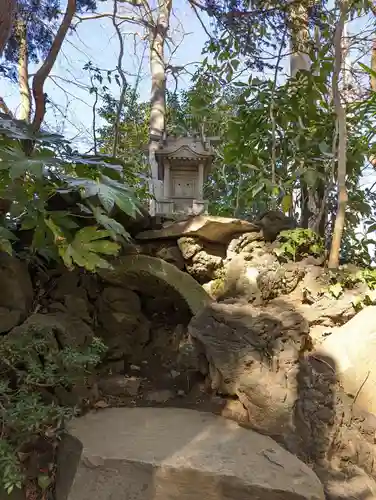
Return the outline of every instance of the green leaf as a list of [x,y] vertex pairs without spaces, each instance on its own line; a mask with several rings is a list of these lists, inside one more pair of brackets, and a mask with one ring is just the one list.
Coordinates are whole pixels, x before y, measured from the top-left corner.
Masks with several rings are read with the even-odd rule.
[[120,223],[113,219],[109,217],[104,213],[100,207],[94,207],[93,212],[94,216],[99,224],[106,228],[112,235],[113,239],[116,239],[119,235],[126,240],[131,239],[129,234]]
[[0,237],[0,250],[7,253],[7,254],[11,255],[13,254],[13,250],[12,245],[10,241],[6,239],[4,239]]
[[341,284],[342,283],[337,283],[333,285],[332,284],[329,288],[329,291],[334,298],[338,299],[341,295],[343,292],[343,288]]
[[0,238],[9,240],[14,241],[18,240],[18,239],[11,231],[4,227],[0,226]]
[[118,244],[105,238],[111,236],[110,232],[106,230],[100,230],[95,226],[89,226],[77,232],[72,242],[65,248],[61,249],[60,254],[68,268],[72,268],[75,264],[90,271],[95,271],[98,267],[105,268],[112,266],[98,254],[113,256],[117,254],[120,248]]
[[289,211],[292,207],[293,199],[292,201],[292,196],[291,194],[287,194],[282,198],[281,205],[282,211],[285,213]]
[[46,491],[51,484],[52,484],[52,480],[48,475],[44,474],[38,476],[38,485],[41,489],[42,491]]

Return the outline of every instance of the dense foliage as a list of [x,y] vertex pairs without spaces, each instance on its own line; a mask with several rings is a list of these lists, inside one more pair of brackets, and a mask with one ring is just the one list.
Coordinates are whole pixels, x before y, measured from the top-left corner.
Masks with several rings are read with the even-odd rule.
[[[3,251],[12,253],[12,243],[16,243],[19,238],[22,248],[30,253],[48,260],[61,260],[70,268],[77,265],[92,271],[99,267],[110,265],[102,256],[115,256],[129,236],[123,226],[110,216],[116,208],[132,217],[138,212],[137,204],[132,192],[124,181],[122,163],[105,156],[81,155],[59,136],[42,132],[34,134],[26,123],[14,121],[3,115],[0,119],[1,140],[0,145],[0,197],[7,213],[0,228],[0,244]],[[25,153],[25,144],[34,143],[31,154]]]

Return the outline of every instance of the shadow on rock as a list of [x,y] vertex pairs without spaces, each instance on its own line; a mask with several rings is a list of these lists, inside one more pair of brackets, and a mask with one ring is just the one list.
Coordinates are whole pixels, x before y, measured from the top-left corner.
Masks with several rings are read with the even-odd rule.
[[208,377],[212,390],[239,400],[248,413],[248,426],[273,438],[315,470],[324,485],[328,499],[359,499],[372,498],[376,495],[375,446],[376,417],[359,409],[354,398],[349,398],[344,392],[338,381],[335,363],[331,357],[319,355],[312,350],[307,321],[288,303],[278,299],[262,307],[257,307],[247,304],[214,303],[196,315],[189,324],[189,331],[199,350],[204,353],[208,362]]

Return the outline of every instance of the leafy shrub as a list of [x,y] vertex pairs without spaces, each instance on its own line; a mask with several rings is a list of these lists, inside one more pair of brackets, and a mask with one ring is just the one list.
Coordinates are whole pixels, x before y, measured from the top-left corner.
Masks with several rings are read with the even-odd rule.
[[[354,273],[344,271],[330,272],[329,277],[330,284],[328,288],[328,291],[331,296],[337,299],[343,294],[345,290],[354,288],[358,284],[362,283],[366,285],[370,291],[376,290],[376,269],[365,268],[367,269],[361,269]],[[358,310],[367,305],[373,304],[375,299],[370,296],[367,292],[364,297],[358,296],[353,302],[354,308]]]
[[288,230],[282,231],[279,235],[277,240],[280,244],[279,247],[274,250],[278,257],[284,257],[296,261],[308,256],[318,257],[323,255],[325,248],[323,239],[315,232],[309,229],[297,228],[299,229]]
[[[106,156],[81,155],[74,151],[62,137],[55,134],[33,133],[28,125],[0,114],[0,205],[7,208],[1,212],[9,212],[0,225],[0,249],[11,254],[13,244],[24,230],[32,233],[30,251],[48,259],[61,260],[69,267],[76,265],[92,271],[99,267],[108,266],[108,262],[101,256],[114,256],[129,236],[125,229],[112,215],[116,210],[134,218],[139,210],[134,194],[124,181],[123,164],[116,159]],[[51,207],[51,201],[57,196],[64,200],[74,200],[66,204],[64,209],[57,210]]]
[[[78,382],[83,381],[85,377],[100,360],[105,348],[102,342],[95,338],[89,346],[81,351],[68,347],[58,351],[51,349],[44,334],[35,331],[35,335],[25,335],[15,338],[5,337],[0,344],[0,363],[1,369],[0,392],[0,482],[5,490],[10,493],[14,488],[20,488],[24,479],[24,473],[18,457],[24,448],[36,438],[49,438],[61,429],[63,423],[74,415],[74,409],[66,408],[55,403],[53,397],[53,389],[59,386],[69,387]],[[42,477],[37,480],[41,483],[48,483],[48,477]],[[46,391],[51,397],[46,399]]]

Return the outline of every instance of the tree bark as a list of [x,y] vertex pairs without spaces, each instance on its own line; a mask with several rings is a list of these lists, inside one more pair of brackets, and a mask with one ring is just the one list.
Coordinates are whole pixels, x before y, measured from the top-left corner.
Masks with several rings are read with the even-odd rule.
[[[291,35],[290,44],[291,48],[290,65],[290,74],[293,79],[299,71],[311,71],[311,61],[308,52],[308,41],[309,37],[308,26],[308,9],[306,5],[294,2],[290,9],[289,25]],[[321,209],[325,192],[325,187],[322,179],[317,179],[315,186],[309,186],[303,178],[300,179],[301,202],[301,226],[312,230],[323,236],[325,232],[326,211]]]
[[152,81],[151,96],[150,124],[149,129],[149,161],[151,173],[151,181],[150,185],[152,198],[150,206],[151,215],[155,215],[155,204],[156,186],[158,183],[158,165],[155,157],[155,153],[159,146],[165,130],[165,124],[166,104],[165,100],[166,90],[166,76],[164,52],[165,43],[169,27],[169,23],[172,5],[172,0],[158,0],[158,14],[157,21],[150,34],[150,68]]
[[17,26],[17,33],[19,40],[19,62],[18,67],[19,81],[19,85],[21,100],[21,104],[19,116],[19,119],[28,122],[29,124],[31,115],[31,106],[32,98],[29,84],[28,61],[27,31],[27,27],[26,23],[22,21],[18,21]]
[[334,225],[333,233],[328,265],[329,269],[335,269],[339,267],[341,242],[344,228],[347,203],[348,199],[346,187],[347,157],[347,139],[346,116],[344,105],[341,100],[339,85],[339,80],[343,59],[342,38],[347,15],[347,0],[340,1],[340,18],[337,25],[334,38],[335,54],[335,63],[332,82],[333,99],[338,126],[338,161],[337,174],[338,196],[338,204],[336,217]]
[[0,57],[2,56],[6,45],[11,34],[14,20],[14,16],[16,11],[17,1],[15,0],[0,0]]
[[375,77],[376,71],[376,39],[374,39],[372,43],[371,58],[371,69],[373,70],[374,74],[371,74],[370,82],[372,91],[376,91],[376,75]]
[[119,133],[121,117],[124,105],[125,95],[126,97],[127,82],[125,74],[123,69],[122,64],[124,53],[124,43],[122,35],[119,26],[116,21],[117,11],[117,0],[113,0],[114,1],[113,14],[112,19],[113,25],[118,37],[119,43],[119,51],[117,69],[119,73],[121,81],[121,92],[118,105],[117,107],[116,116],[114,124],[114,135],[112,151],[112,156],[116,158],[117,154],[119,141]]
[[76,0],[68,0],[67,7],[64,16],[48,54],[45,60],[34,76],[32,85],[34,101],[35,101],[35,111],[32,126],[35,132],[39,130],[44,119],[46,111],[46,97],[44,93],[44,84],[52,69],[63,43],[76,11]]

